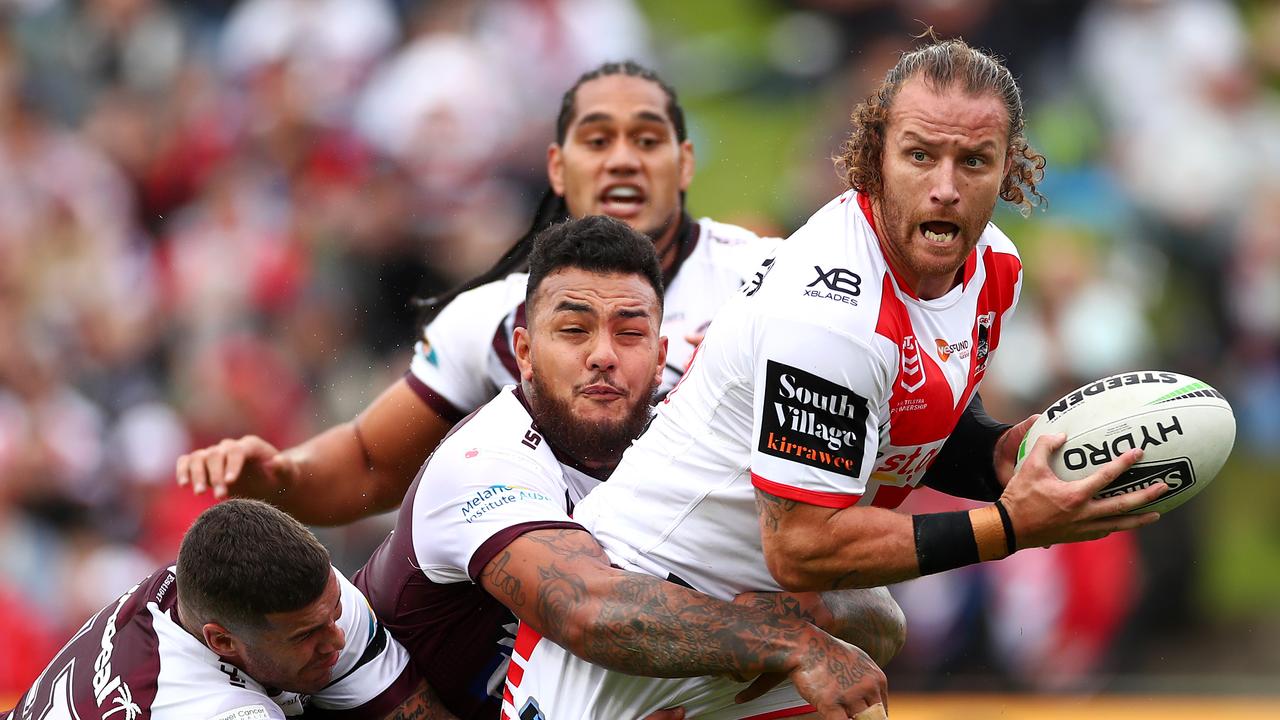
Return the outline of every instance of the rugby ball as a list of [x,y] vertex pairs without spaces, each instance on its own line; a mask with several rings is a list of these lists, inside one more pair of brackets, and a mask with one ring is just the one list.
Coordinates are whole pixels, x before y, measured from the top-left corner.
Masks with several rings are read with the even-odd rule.
[[1139,490],[1162,480],[1171,488],[1159,499],[1130,512],[1165,512],[1185,503],[1208,485],[1224,465],[1234,443],[1236,426],[1232,409],[1221,393],[1207,384],[1189,376],[1165,371],[1141,371],[1113,375],[1081,387],[1052,403],[1032,425],[1018,451],[1017,468],[1042,434],[1065,433],[1067,442],[1050,459],[1050,468],[1063,480],[1081,480],[1130,448],[1142,448],[1143,458],[1104,489],[1096,497],[1111,497]]

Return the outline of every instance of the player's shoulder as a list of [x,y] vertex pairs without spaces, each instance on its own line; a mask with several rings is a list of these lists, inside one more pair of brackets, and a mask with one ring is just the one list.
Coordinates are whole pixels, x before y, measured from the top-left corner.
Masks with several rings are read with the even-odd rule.
[[983,233],[980,237],[978,245],[982,247],[989,247],[993,252],[1010,256],[1021,261],[1016,245],[994,222],[989,222]]
[[782,242],[782,238],[760,235],[748,228],[703,217],[696,221],[699,229],[697,245],[690,260],[699,259],[710,272],[725,272],[735,275],[739,280],[757,267],[762,260],[772,254]]
[[531,462],[539,464],[554,464],[554,458],[544,446],[541,436],[517,386],[507,386],[496,396],[458,424],[433,453],[431,464],[440,470],[457,468],[461,464],[467,468],[467,472],[475,472],[478,468],[495,464],[518,463],[527,468]]
[[[478,286],[460,294],[441,310],[436,319],[451,318],[473,327],[484,327],[503,318],[521,304],[525,298],[528,277],[527,273],[514,273],[497,280]],[[486,328],[491,332],[493,327]]]

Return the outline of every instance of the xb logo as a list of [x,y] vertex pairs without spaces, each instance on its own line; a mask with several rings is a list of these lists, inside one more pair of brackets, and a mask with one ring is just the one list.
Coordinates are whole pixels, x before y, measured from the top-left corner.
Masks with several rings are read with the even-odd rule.
[[814,265],[819,277],[805,287],[811,288],[821,282],[829,290],[855,296],[859,296],[861,280],[859,275],[849,270],[842,268],[834,268],[825,272],[821,267]]

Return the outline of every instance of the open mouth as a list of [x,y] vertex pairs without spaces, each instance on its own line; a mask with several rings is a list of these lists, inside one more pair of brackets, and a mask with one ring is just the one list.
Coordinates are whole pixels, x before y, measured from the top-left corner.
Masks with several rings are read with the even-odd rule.
[[957,237],[959,229],[957,225],[953,223],[942,221],[928,221],[930,222],[921,223],[919,227],[924,238],[931,243],[942,245],[949,243]]
[[628,218],[637,215],[644,205],[646,199],[644,191],[638,186],[629,184],[619,184],[607,186],[600,196],[601,209],[604,214],[619,218]]

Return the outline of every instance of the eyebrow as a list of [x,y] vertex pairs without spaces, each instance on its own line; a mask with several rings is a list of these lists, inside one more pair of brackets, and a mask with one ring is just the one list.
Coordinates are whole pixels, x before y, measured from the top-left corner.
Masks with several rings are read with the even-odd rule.
[[[975,146],[961,146],[962,150],[969,153],[990,152],[996,150],[996,144],[990,140],[986,140]],[[913,131],[906,131],[903,135],[904,140],[926,146],[933,147],[939,144],[923,137]]]
[[[609,122],[615,120],[614,116],[606,112],[600,111],[585,114],[578,122],[578,126],[588,125],[589,124]],[[632,115],[633,119],[645,122],[655,123],[665,125],[668,123],[668,118],[658,113],[648,110],[642,110]]]
[[[594,314],[594,308],[588,304],[584,303],[567,300],[563,300],[555,307],[553,312],[564,312],[575,313]],[[617,311],[614,315],[623,319],[642,318],[646,318],[650,316],[649,310],[643,308],[625,308]]]
[[[314,631],[321,629],[327,624],[328,620],[326,620],[311,626],[301,629],[290,635],[286,639],[291,641],[299,639]],[[341,598],[341,592],[339,592],[338,597],[334,604],[334,609],[340,608]]]

